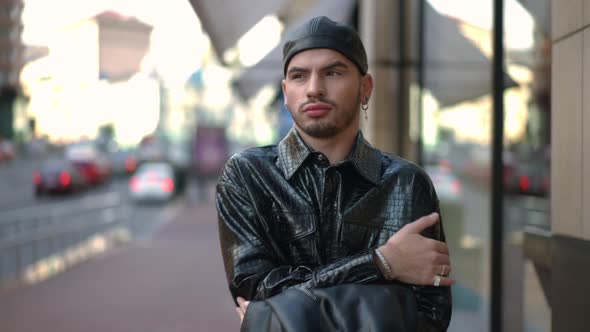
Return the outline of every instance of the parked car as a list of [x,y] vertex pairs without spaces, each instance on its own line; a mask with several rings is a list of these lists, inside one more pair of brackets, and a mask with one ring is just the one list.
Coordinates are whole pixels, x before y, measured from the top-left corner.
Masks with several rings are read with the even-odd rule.
[[448,167],[444,165],[439,165],[435,166],[428,166],[424,167],[425,170],[430,177],[437,193],[438,198],[442,202],[456,202],[462,200],[463,190],[463,185],[461,181],[453,171]]
[[536,160],[534,161],[522,161],[515,163],[509,167],[505,167],[504,172],[504,180],[505,190],[506,194],[521,195],[540,196],[545,197],[549,194],[550,184],[550,171],[548,163],[543,160]]
[[129,184],[129,192],[132,199],[137,202],[148,201],[167,201],[171,199],[176,192],[175,180],[173,167],[169,163],[163,162],[143,162],[134,174],[130,179]]
[[15,150],[14,146],[12,142],[7,140],[2,140],[0,137],[0,162],[13,160],[15,157]]
[[106,182],[111,176],[112,170],[110,161],[106,155],[101,151],[91,142],[81,142],[67,146],[64,151],[65,159],[80,171],[88,184],[95,185]]
[[548,146],[541,148],[534,148],[524,145],[512,147],[511,158],[505,158],[504,175],[504,185],[505,193],[509,195],[519,195],[548,197],[550,188],[550,147]]
[[131,149],[126,149],[124,150],[118,150],[110,153],[110,158],[112,171],[113,175],[124,176],[130,175],[134,173],[137,168],[137,161],[136,152]]
[[168,149],[167,144],[163,141],[152,136],[148,136],[143,138],[138,147],[137,152],[137,157],[138,163],[149,162],[163,162],[169,160],[167,155]]
[[41,167],[33,172],[33,176],[34,192],[37,197],[45,194],[62,193],[69,193],[86,188],[86,183],[84,178],[77,168],[67,161],[63,160],[48,160],[41,165]]

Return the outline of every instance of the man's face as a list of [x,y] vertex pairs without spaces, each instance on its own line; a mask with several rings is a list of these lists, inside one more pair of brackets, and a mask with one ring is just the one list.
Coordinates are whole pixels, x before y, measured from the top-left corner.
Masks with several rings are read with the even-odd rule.
[[297,128],[313,138],[329,138],[348,130],[356,132],[359,127],[359,117],[361,98],[368,97],[370,92],[370,75],[361,76],[359,71],[355,64],[339,52],[329,49],[311,49],[296,54],[290,61],[285,79],[283,81],[283,91],[285,98],[285,103],[293,118]]

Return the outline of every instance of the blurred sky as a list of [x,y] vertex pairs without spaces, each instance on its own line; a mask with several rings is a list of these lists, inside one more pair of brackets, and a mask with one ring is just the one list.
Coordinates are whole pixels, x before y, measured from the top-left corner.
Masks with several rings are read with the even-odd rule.
[[22,18],[24,27],[23,40],[27,45],[47,45],[50,41],[52,34],[67,24],[93,16],[105,10],[113,10],[128,16],[133,16],[154,27],[152,34],[152,47],[147,60],[150,64],[156,66],[162,74],[172,76],[180,79],[188,76],[199,67],[209,46],[208,40],[202,32],[199,21],[188,0],[49,0],[24,0],[25,5]]
[[[39,44],[43,45],[47,42],[48,32],[52,32],[64,25],[96,14],[105,10],[113,9],[127,15],[135,16],[148,23],[153,24],[158,21],[157,13],[158,7],[153,5],[144,5],[152,1],[132,0],[54,0],[49,1],[45,0],[24,0],[25,5],[23,13],[23,21],[24,25],[23,38],[24,42],[28,44]],[[166,1],[170,11],[177,11],[183,7],[181,2],[175,1]],[[158,1],[163,4],[165,1]]]

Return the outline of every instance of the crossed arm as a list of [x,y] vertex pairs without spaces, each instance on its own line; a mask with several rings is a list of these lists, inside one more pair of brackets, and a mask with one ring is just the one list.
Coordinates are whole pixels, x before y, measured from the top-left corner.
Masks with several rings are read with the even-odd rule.
[[[260,300],[279,293],[288,287],[303,287],[308,288],[323,287],[347,283],[367,283],[383,281],[383,276],[373,258],[373,248],[314,269],[301,265],[297,266],[287,265],[278,257],[268,236],[268,228],[258,220],[255,208],[251,204],[251,199],[244,191],[232,184],[220,183],[218,187],[217,198],[220,237],[225,266],[231,293],[236,301],[238,314],[242,317],[250,300]],[[450,289],[446,287],[433,287],[434,276],[440,273],[442,265],[450,266],[449,252],[445,243],[436,239],[421,235],[434,228],[439,221],[439,214],[432,213],[404,226],[384,244],[378,248],[392,269],[396,281],[413,285],[417,295],[418,305],[429,312],[430,320],[436,321],[450,314]],[[449,277],[441,277],[440,286],[451,286],[455,281]]]
[[303,265],[287,265],[275,249],[277,239],[271,239],[268,235],[269,229],[260,219],[247,194],[232,184],[219,184],[217,195],[217,206],[219,217],[219,232],[225,267],[231,292],[234,298],[240,297],[257,300],[264,299],[279,293],[287,288],[295,286],[308,288],[321,287],[345,283],[366,283],[375,281],[380,277],[380,273],[373,261],[372,250],[368,249],[355,255],[344,258],[320,267],[314,268]]

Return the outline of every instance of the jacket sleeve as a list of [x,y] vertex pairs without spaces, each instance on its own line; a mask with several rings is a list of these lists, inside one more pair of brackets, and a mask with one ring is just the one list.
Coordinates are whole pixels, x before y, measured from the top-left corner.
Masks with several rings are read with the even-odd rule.
[[[418,331],[446,331],[451,320],[452,302],[451,291],[450,287],[418,286],[413,286],[416,298],[418,313]],[[436,211],[441,215],[439,223],[425,230],[421,235],[441,241],[445,241],[442,219],[442,215],[440,214],[439,201],[431,181],[427,174],[423,172],[418,172],[414,180],[413,195],[413,206],[412,221]]]
[[378,279],[380,275],[378,269],[373,260],[372,250],[368,250],[314,269],[303,265],[285,265],[284,260],[277,256],[273,242],[268,237],[268,227],[260,220],[248,194],[234,182],[227,182],[222,177],[217,185],[216,200],[220,241],[224,264],[231,294],[235,298],[239,296],[251,300],[262,300],[279,293],[288,288],[293,287],[311,288],[323,287],[345,283],[367,283]]

